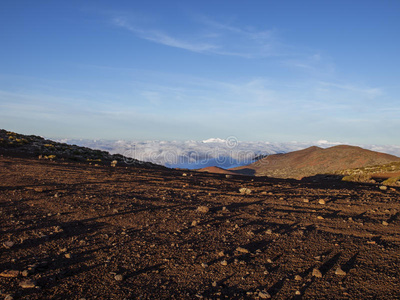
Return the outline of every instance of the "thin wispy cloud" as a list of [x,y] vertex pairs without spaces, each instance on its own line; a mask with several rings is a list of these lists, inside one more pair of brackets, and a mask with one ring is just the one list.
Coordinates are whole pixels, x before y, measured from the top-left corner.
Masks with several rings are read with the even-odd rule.
[[133,26],[126,18],[122,17],[116,17],[112,20],[114,24],[130,31],[140,38],[151,41],[157,43],[172,47],[179,48],[195,52],[211,52],[219,47],[218,46],[208,43],[203,42],[199,43],[192,41],[180,39],[159,30],[154,29],[150,30],[137,27]]
[[234,56],[246,58],[251,58],[273,56],[278,56],[282,55],[282,45],[278,44],[273,30],[259,30],[246,28],[242,28],[228,24],[220,23],[205,17],[197,18],[194,25],[195,28],[189,37],[185,36],[181,36],[177,33],[169,32],[155,28],[150,29],[143,25],[135,24],[135,20],[131,20],[124,16],[116,16],[111,20],[114,25],[128,30],[138,37],[150,41],[167,46],[178,48],[194,52],[201,53],[215,54],[225,56]]
[[373,99],[379,96],[383,95],[383,93],[382,89],[378,88],[365,87],[361,87],[348,84],[341,84],[329,82],[320,82],[321,86],[331,88],[347,91],[358,93],[363,95],[369,98],[369,99]]

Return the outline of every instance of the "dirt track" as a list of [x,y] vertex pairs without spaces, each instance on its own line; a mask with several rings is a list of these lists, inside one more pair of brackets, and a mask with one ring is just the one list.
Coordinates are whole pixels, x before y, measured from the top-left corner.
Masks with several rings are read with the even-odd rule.
[[[227,178],[223,175],[186,172],[188,176],[182,176],[182,171],[149,170],[136,168],[103,167],[17,158],[1,157],[0,162],[0,290],[1,296],[11,295],[16,299],[263,299],[270,297],[275,299],[398,299],[400,292],[400,190],[392,188],[383,191],[377,186],[327,181],[318,183],[246,177]],[[22,288],[19,283],[31,279],[33,288]],[[251,189],[251,195],[241,195],[238,190],[243,187]],[[198,212],[198,206],[208,206],[209,212]],[[339,265],[346,275],[335,275]],[[319,269],[321,277],[313,276],[313,269]]]

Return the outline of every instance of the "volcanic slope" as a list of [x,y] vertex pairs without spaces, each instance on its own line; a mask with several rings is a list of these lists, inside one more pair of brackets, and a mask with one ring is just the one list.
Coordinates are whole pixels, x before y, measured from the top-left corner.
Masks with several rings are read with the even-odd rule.
[[[400,257],[400,193],[398,188],[380,189],[378,185],[367,185],[336,181],[309,182],[261,177],[231,176],[185,171],[186,177],[179,171],[138,166],[126,167],[97,166],[73,162],[42,160],[27,158],[12,158],[4,156],[0,160],[0,297],[19,299],[268,299],[395,299],[399,297]],[[250,193],[243,195],[238,191],[245,186]]]
[[278,154],[270,155],[250,165],[234,168],[229,170],[243,174],[261,176],[269,176],[279,178],[293,178],[300,179],[304,177],[320,174],[332,174],[340,170],[364,167],[389,163],[395,161],[400,161],[399,157],[387,154],[364,149],[356,146],[340,145],[325,149],[315,146],[305,149],[284,154]]

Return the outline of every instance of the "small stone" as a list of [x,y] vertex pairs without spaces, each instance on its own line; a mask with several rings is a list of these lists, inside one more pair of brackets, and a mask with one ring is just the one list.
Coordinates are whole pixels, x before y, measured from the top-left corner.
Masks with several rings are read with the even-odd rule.
[[247,188],[241,188],[240,187],[239,192],[244,195],[248,195],[251,194],[252,190]]
[[318,203],[322,205],[325,205],[326,203],[327,202],[323,199],[319,199]]
[[20,287],[25,288],[35,288],[36,286],[36,282],[34,280],[28,279],[23,281],[19,283]]
[[15,244],[15,243],[11,241],[7,241],[3,243],[4,247],[10,249],[8,248],[12,248]]
[[215,287],[217,286],[217,282],[215,280],[213,283],[212,281],[212,286]]
[[347,273],[340,268],[342,267],[338,267],[335,272],[336,275],[343,276],[347,275]]
[[297,281],[301,281],[303,279],[300,275],[296,275],[294,279]]
[[232,175],[228,174],[225,176],[227,179],[231,179],[232,177]]
[[250,252],[246,249],[242,247],[237,247],[236,250],[237,251],[241,253],[248,253]]
[[309,203],[309,199],[305,199],[307,198],[303,199],[304,204],[305,203]]
[[272,234],[272,230],[271,229],[267,229],[266,231],[266,235],[267,234],[271,235]]
[[325,217],[319,216],[317,216],[317,219],[323,220],[324,218]]
[[198,222],[194,220],[193,222],[192,220],[191,226],[193,226],[193,227],[198,225]]
[[125,278],[122,276],[124,275],[119,274],[115,275],[114,279],[117,281],[121,281]]
[[182,176],[185,177],[188,175],[185,173],[183,173]]
[[268,263],[273,263],[273,262],[269,257],[267,260]]
[[379,186],[380,190],[385,190],[383,191],[387,190],[387,186],[381,185],[383,186]]
[[197,209],[197,211],[203,213],[207,213],[209,212],[209,208],[206,206],[199,206]]
[[11,295],[6,295],[4,299],[5,300],[12,300],[15,298]]
[[219,251],[221,252],[218,252],[218,256],[221,257],[225,256],[225,253],[223,251]]
[[224,261],[221,261],[221,265],[226,266],[228,265],[228,262],[226,260],[222,260]]
[[382,221],[382,225],[387,226],[389,225],[389,223],[385,221]]
[[29,276],[30,273],[29,270],[25,270],[21,272],[21,274],[24,278],[25,277]]
[[71,253],[67,253],[63,256],[65,256],[65,258],[69,259],[73,256],[72,255]]
[[61,227],[62,226],[56,226],[55,225],[54,230],[56,233],[60,233],[64,231]]
[[301,293],[298,289],[295,293],[295,295],[299,295],[297,296],[301,295]]
[[312,272],[312,276],[319,278],[322,278],[322,274],[320,270],[316,268],[314,268]]
[[18,277],[20,274],[21,273],[17,270],[6,270],[0,273],[0,277]]
[[258,296],[262,299],[270,299],[271,297],[271,295],[267,292],[263,291],[265,292],[261,292],[261,290],[258,294]]
[[207,268],[208,266],[208,264],[206,263],[201,263],[201,265],[203,268]]

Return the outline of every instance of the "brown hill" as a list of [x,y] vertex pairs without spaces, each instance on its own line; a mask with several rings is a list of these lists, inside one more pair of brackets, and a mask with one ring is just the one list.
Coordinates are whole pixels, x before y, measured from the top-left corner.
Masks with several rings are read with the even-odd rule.
[[[238,175],[238,173],[236,172],[230,171],[219,167],[213,166],[209,167],[208,167],[196,170],[196,171],[201,172],[205,172],[219,174],[234,175]],[[239,175],[241,175],[240,172]]]
[[140,165],[144,167],[159,168],[165,168],[148,162],[144,162],[118,154],[111,154],[105,151],[92,149],[75,145],[71,145],[57,142],[33,135],[25,135],[1,129],[0,130],[0,155],[3,155],[15,157],[39,157],[42,159],[54,161],[73,161],[99,165],[109,165],[111,162],[116,163],[120,166],[127,166]]
[[325,149],[314,146],[303,150],[291,152],[286,154],[276,154],[268,156],[252,164],[232,169],[246,175],[267,176],[282,178],[293,178],[300,179],[304,177],[320,174],[329,174],[334,173],[340,170],[347,169],[357,168],[388,163],[395,161],[400,161],[399,157],[387,154],[364,149],[359,147],[344,145],[340,145]]

